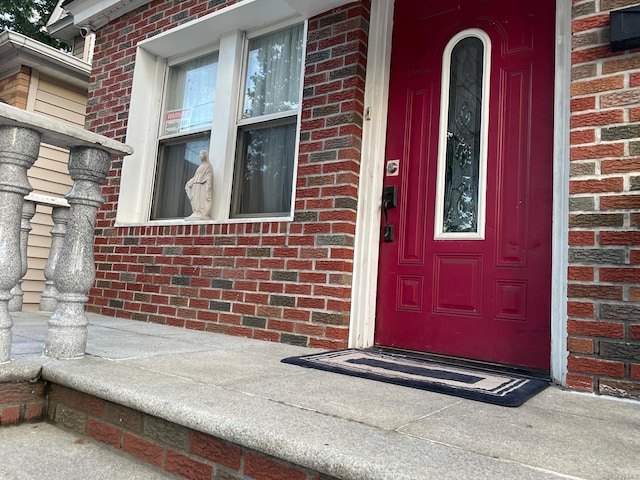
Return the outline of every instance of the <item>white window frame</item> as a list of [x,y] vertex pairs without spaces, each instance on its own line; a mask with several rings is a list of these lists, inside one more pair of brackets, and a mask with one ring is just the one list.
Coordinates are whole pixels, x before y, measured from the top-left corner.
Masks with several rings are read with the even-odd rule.
[[[299,136],[295,145],[291,208],[288,216],[242,217],[230,219],[230,212],[238,129],[241,124],[241,106],[244,101],[244,76],[248,39],[296,24],[304,24],[304,48],[306,52],[307,23],[306,16],[317,13],[306,3],[293,0],[245,0],[146,40],[138,44],[134,72],[126,140],[134,149],[134,154],[123,160],[116,226],[155,225],[173,225],[186,223],[184,219],[166,219],[150,220],[158,152],[158,141],[164,98],[163,90],[169,66],[186,58],[192,58],[218,50],[218,72],[213,126],[211,131],[209,156],[214,172],[212,220],[188,220],[188,223],[238,223],[253,221],[293,221]],[[300,74],[301,78],[300,104],[296,113],[297,117],[296,130],[300,133],[304,66],[303,60]]]
[[[452,37],[444,49],[442,64],[441,95],[438,160],[434,236],[434,240],[485,240],[486,208],[487,145],[488,141],[489,104],[491,61],[491,42],[487,33],[482,30],[474,28],[464,30]],[[483,44],[484,49],[483,66],[480,145],[478,191],[477,232],[443,232],[445,178],[449,112],[449,100],[451,57],[453,50],[459,42],[467,38],[478,38]]]

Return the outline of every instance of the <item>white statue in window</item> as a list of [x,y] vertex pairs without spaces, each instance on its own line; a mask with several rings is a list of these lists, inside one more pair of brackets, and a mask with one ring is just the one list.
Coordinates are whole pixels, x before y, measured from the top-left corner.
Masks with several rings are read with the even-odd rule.
[[194,175],[185,185],[185,190],[191,205],[193,213],[187,219],[211,219],[212,203],[213,177],[213,168],[209,161],[208,152],[202,149],[199,154],[201,162]]

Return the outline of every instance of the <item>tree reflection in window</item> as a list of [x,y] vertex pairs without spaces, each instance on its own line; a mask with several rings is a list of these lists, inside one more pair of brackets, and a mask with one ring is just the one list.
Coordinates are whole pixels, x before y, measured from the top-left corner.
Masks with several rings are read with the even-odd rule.
[[250,216],[288,216],[291,211],[297,125],[301,94],[301,74],[304,55],[304,26],[300,24],[259,37],[251,39],[248,44],[248,50],[242,116],[238,132],[238,152],[235,166],[231,216],[235,217]]
[[294,27],[264,36],[252,39],[249,43],[247,74],[243,118],[253,117],[289,111],[297,109],[299,105],[300,89],[300,75],[303,58],[303,28],[301,24]]
[[482,109],[483,61],[484,49],[482,41],[475,37],[467,37],[460,41],[454,48],[451,55],[449,94],[444,199],[443,232],[477,232],[478,222],[478,200]]

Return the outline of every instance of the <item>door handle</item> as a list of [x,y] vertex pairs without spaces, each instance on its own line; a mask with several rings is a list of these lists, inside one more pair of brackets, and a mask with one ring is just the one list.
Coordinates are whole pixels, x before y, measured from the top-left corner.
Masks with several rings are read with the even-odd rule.
[[382,208],[384,215],[385,221],[383,233],[383,242],[393,242],[395,237],[394,233],[394,225],[389,225],[388,214],[388,208],[397,208],[397,186],[388,186],[384,187],[383,191],[382,202]]

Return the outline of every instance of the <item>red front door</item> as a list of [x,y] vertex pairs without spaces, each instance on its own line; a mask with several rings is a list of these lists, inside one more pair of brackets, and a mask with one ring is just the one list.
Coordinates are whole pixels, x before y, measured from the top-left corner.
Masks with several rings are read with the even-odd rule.
[[381,238],[375,343],[379,345],[548,370],[550,363],[550,300],[554,47],[555,4],[554,0],[395,0],[386,161],[399,164],[398,174],[385,174],[385,187],[397,186],[397,208],[388,208],[388,223],[396,227],[391,243]]

